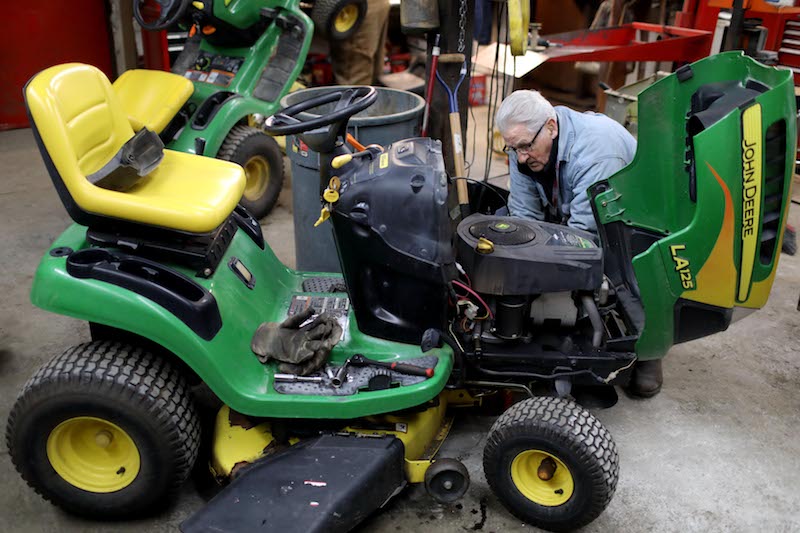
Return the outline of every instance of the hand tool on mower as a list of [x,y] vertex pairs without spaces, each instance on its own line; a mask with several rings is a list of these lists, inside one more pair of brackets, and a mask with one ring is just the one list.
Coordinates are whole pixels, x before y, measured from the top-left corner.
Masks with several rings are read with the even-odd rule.
[[434,373],[434,368],[426,368],[414,365],[395,362],[385,362],[367,358],[361,354],[356,354],[347,359],[346,363],[355,366],[375,366],[389,369],[393,371],[409,375],[429,377],[433,377]]

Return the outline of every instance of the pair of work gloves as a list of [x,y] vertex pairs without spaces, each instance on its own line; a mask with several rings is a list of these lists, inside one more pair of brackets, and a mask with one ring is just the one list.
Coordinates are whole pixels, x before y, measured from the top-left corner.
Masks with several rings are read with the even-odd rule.
[[281,323],[269,322],[261,324],[257,329],[251,342],[251,349],[263,364],[273,359],[279,362],[280,372],[304,376],[310,374],[324,366],[333,348],[339,341],[343,331],[335,317],[326,313],[321,314],[308,324],[301,326],[317,312],[312,308],[308,308],[302,312],[288,318]]

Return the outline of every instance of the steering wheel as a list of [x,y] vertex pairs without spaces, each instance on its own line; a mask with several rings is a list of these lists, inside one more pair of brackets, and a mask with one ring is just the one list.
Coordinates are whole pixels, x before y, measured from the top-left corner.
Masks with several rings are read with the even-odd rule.
[[[365,86],[335,90],[297,103],[279,111],[267,119],[264,126],[264,130],[271,135],[288,135],[301,133],[344,121],[373,104],[377,98],[377,90],[373,87]],[[301,119],[296,117],[301,113],[315,107],[330,103],[337,101],[333,111],[313,119]]]
[[[192,0],[133,0],[133,5],[134,17],[141,27],[147,30],[154,31],[166,29],[176,23],[185,13],[191,1]],[[145,14],[149,14],[145,5],[151,1],[160,7],[160,13],[155,21],[146,21]]]

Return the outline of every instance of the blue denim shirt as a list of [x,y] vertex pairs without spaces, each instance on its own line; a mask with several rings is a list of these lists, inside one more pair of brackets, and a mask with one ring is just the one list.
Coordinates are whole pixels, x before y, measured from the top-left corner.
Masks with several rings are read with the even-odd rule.
[[[636,141],[625,128],[605,115],[591,112],[582,113],[558,105],[555,109],[558,121],[558,150],[556,162],[556,173],[558,188],[558,208],[562,217],[567,220],[568,226],[597,233],[597,229],[586,188],[596,182],[608,178],[631,162],[636,152]],[[539,181],[519,171],[516,151],[509,154],[510,179],[509,211],[514,216],[544,220],[544,214],[551,202],[552,191],[545,191]]]

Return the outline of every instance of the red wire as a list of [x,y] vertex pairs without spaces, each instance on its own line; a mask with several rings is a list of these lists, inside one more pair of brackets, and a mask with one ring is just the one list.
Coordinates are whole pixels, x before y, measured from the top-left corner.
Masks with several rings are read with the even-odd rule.
[[471,288],[456,280],[452,280],[451,283],[467,291],[475,297],[479,302],[487,311],[490,318],[494,318],[491,310],[484,300],[473,290]]

